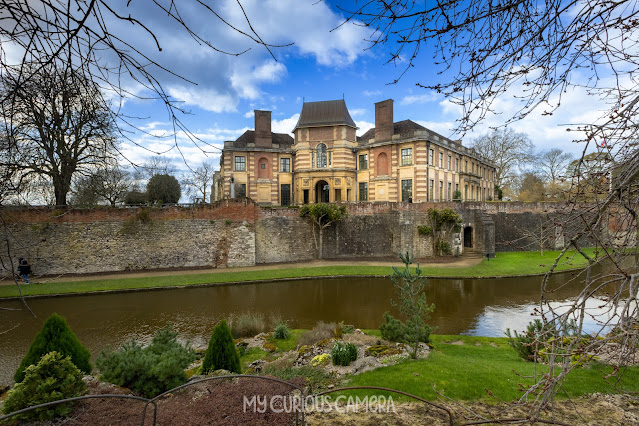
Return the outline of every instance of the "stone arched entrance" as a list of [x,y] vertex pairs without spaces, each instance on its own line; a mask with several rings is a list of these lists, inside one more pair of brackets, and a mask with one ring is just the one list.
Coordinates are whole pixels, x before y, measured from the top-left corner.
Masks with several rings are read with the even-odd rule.
[[466,248],[473,248],[473,228],[470,226],[468,226],[464,228],[463,237],[463,247]]
[[315,203],[329,203],[329,187],[328,182],[324,181],[325,180],[321,180],[316,183],[315,189]]

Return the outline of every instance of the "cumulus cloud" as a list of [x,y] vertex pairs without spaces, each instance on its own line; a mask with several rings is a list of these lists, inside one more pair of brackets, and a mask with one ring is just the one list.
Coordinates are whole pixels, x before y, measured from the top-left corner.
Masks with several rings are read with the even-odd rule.
[[400,102],[401,105],[405,105],[420,104],[441,100],[442,96],[434,92],[429,92],[418,95],[413,95],[405,96]]
[[369,122],[365,121],[356,121],[355,123],[358,128],[357,131],[357,136],[361,136],[362,135],[375,126],[374,123]]
[[290,117],[280,120],[273,120],[271,126],[272,132],[277,133],[281,133],[290,134],[293,130],[299,119],[300,114],[298,113]]

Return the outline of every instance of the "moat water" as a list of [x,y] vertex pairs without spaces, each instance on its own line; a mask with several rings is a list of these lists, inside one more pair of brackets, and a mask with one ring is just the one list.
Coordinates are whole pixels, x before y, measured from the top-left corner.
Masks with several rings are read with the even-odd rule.
[[[44,321],[51,313],[56,312],[66,318],[73,331],[91,352],[94,358],[104,349],[118,347],[130,338],[148,342],[156,330],[171,323],[182,337],[197,346],[206,346],[214,324],[231,313],[260,312],[266,316],[276,314],[287,320],[292,328],[312,328],[317,321],[341,321],[362,328],[378,328],[386,311],[394,311],[390,302],[394,292],[391,280],[380,278],[347,278],[342,279],[316,279],[224,286],[203,287],[97,295],[55,297],[32,299],[29,303],[37,318],[24,311],[20,302],[2,302],[1,306],[18,310],[0,310],[0,350],[0,385],[10,385],[15,370]],[[435,303],[436,307],[430,322],[439,334],[465,334],[485,336],[503,336],[506,329],[523,330],[530,320],[540,298],[541,277],[494,279],[428,279],[426,292],[429,303]],[[562,273],[551,278],[551,287],[559,289],[550,295],[555,305],[564,304],[579,293],[580,282],[571,282],[571,273]],[[588,306],[593,310],[597,309],[598,301],[594,298]],[[594,329],[594,322],[586,325]]]

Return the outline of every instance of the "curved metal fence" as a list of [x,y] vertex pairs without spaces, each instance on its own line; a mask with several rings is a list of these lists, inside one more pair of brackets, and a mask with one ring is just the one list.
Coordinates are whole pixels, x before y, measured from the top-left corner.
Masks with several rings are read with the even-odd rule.
[[0,423],[13,417],[43,408],[69,402],[91,399],[113,398],[137,400],[145,403],[140,412],[140,424],[144,426],[147,422],[148,407],[152,405],[152,425],[156,426],[158,414],[158,400],[167,395],[189,387],[207,382],[226,379],[236,379],[265,380],[282,384],[290,388],[292,392],[299,391],[299,397],[301,402],[294,411],[296,425],[306,425],[306,401],[333,393],[354,390],[376,390],[398,394],[416,400],[436,409],[443,411],[448,418],[448,423],[453,426],[453,413],[446,407],[405,392],[389,388],[370,386],[358,386],[337,388],[317,393],[306,394],[306,388],[278,378],[268,376],[235,374],[211,377],[195,380],[171,389],[152,398],[147,398],[131,395],[111,394],[87,395],[54,401],[26,408],[0,417]]

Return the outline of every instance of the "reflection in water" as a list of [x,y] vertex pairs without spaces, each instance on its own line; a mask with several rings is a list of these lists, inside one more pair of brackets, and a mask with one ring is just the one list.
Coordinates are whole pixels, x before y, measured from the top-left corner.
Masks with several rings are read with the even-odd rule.
[[[51,313],[56,312],[64,316],[73,330],[94,356],[107,347],[115,348],[131,338],[148,342],[157,328],[172,324],[182,337],[197,346],[206,346],[215,322],[229,314],[247,311],[260,312],[266,315],[276,314],[287,320],[294,328],[310,328],[318,321],[341,321],[363,328],[378,328],[385,311],[393,311],[390,301],[394,294],[391,280],[380,278],[350,278],[298,280],[270,283],[191,288],[85,296],[52,297],[31,300],[30,305],[39,317],[35,319],[23,311],[0,311],[0,331],[11,330],[0,336],[0,385],[10,383],[12,375],[41,325]],[[439,334],[471,334],[489,336],[502,336],[506,328],[522,330],[531,318],[530,313],[539,299],[540,277],[508,279],[430,279],[427,285],[427,301],[437,304],[430,323],[436,327]],[[571,283],[552,295],[557,301],[565,300],[578,294],[579,283]],[[569,273],[553,277],[555,286],[568,280]],[[21,308],[18,301],[2,303],[6,307]]]

